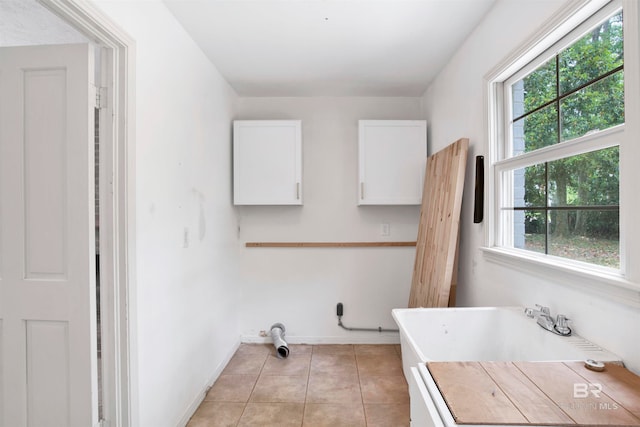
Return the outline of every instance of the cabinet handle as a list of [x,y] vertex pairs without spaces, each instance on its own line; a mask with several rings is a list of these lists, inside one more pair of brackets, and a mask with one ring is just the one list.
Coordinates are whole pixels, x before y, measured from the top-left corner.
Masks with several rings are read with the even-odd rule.
[[361,193],[361,198],[363,201],[364,197],[364,182],[361,182],[360,185],[361,189],[360,187]]
[[298,181],[296,184],[296,199],[299,200],[300,198],[300,184]]

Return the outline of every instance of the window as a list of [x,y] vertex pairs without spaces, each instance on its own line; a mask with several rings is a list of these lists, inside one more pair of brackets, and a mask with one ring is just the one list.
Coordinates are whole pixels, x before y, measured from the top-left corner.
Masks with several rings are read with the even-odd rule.
[[495,228],[495,246],[533,256],[540,254],[620,270],[619,169],[619,147],[624,129],[625,113],[623,35],[623,15],[621,7],[609,4],[533,60],[505,79],[501,85],[503,97],[499,118],[504,124],[503,139],[499,140],[494,164],[496,197]]

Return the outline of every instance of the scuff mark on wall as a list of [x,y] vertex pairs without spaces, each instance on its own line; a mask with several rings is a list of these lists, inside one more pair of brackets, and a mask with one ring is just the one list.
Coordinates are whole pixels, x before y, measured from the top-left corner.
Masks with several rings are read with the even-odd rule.
[[199,222],[198,231],[199,239],[202,243],[206,234],[206,223],[204,206],[202,200],[200,203],[199,218]]

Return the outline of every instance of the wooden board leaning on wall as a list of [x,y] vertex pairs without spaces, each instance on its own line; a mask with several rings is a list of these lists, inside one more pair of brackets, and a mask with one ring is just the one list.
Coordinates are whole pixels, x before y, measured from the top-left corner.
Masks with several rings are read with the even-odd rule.
[[460,216],[469,142],[468,138],[462,138],[428,158],[416,248],[416,255],[408,307],[446,307],[450,305],[450,298],[457,279],[457,260]]

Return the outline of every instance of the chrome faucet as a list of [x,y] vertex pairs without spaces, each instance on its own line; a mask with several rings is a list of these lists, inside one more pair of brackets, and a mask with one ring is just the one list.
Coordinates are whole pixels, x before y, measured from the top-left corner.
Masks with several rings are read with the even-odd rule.
[[571,335],[572,331],[568,324],[569,319],[565,316],[561,314],[558,314],[554,326],[554,332],[559,334],[560,335],[567,336]]
[[528,318],[535,318],[538,324],[543,328],[558,335],[565,336],[569,336],[572,332],[568,325],[569,320],[565,315],[557,314],[555,321],[550,314],[550,308],[536,304],[537,309],[527,308],[524,311]]

